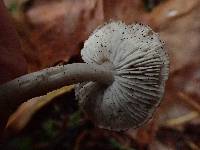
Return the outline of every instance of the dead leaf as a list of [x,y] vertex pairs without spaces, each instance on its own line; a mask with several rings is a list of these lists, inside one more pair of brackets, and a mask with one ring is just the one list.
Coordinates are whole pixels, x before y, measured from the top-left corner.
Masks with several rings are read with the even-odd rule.
[[0,84],[4,83],[26,73],[27,71],[27,64],[25,58],[23,57],[22,48],[20,44],[19,38],[17,34],[10,16],[9,15],[2,1],[0,3],[0,49]]
[[25,10],[24,15],[25,19],[23,23],[25,27],[23,29],[19,27],[19,32],[23,40],[23,43],[26,48],[24,52],[29,63],[29,67],[30,71],[33,71],[48,67],[60,61],[68,62],[70,58],[79,55],[84,42],[88,37],[91,32],[99,25],[103,23],[104,16],[103,13],[103,7],[102,0],[82,0],[80,1],[52,1],[44,3],[34,3],[29,9]]
[[181,19],[179,18],[184,17],[189,14],[194,10],[192,9],[196,9],[197,6],[196,5],[198,4],[199,0],[192,0],[190,1],[184,0],[184,4],[182,0],[167,0],[167,1],[162,3],[157,7],[153,9],[153,10],[150,14],[146,14],[147,16],[146,20],[147,19],[148,19],[152,26],[156,27],[157,29],[162,30],[165,28],[167,28],[171,21],[175,21],[177,19]]
[[147,15],[143,18],[146,22],[159,31],[161,38],[165,41],[167,50],[168,50],[170,57],[170,68],[171,72],[178,70],[185,67],[185,66],[195,62],[200,64],[200,53],[199,49],[200,45],[199,39],[200,41],[200,22],[198,21],[200,18],[200,0],[168,0],[153,10],[152,14]]
[[65,93],[70,92],[74,87],[74,85],[69,85],[71,86],[66,86],[59,89],[51,92],[46,95],[38,97],[31,99],[26,102],[22,103],[16,111],[16,112],[11,115],[8,121],[6,128],[7,130],[9,129],[13,129],[11,130],[17,132],[23,129],[27,124],[35,113],[43,107],[49,103],[57,97],[64,94]]
[[110,19],[115,20],[121,20],[127,23],[131,23],[130,24],[136,21],[142,21],[140,17],[146,13],[145,10],[144,4],[142,0],[108,0],[104,0],[104,9],[105,21],[109,21]]

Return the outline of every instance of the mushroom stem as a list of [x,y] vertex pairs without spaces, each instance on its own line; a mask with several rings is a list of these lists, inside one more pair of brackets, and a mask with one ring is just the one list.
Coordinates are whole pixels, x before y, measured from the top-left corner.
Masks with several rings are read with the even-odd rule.
[[63,86],[87,81],[96,81],[103,84],[108,84],[112,83],[113,79],[113,73],[110,68],[106,65],[105,64],[101,65],[88,64],[84,63],[73,63],[75,64],[70,64],[66,65],[53,67],[41,70],[41,71],[36,72],[25,75],[15,79],[5,84],[0,86],[0,109],[2,110],[6,108],[9,108],[14,109],[21,103],[31,98],[38,96],[43,95],[50,91],[57,89]]

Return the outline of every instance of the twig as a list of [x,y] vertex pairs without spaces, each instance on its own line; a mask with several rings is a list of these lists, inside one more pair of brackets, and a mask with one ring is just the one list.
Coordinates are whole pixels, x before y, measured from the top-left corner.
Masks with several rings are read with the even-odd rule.
[[190,121],[191,120],[195,119],[195,118],[199,117],[199,113],[195,111],[193,111],[185,115],[181,116],[180,117],[167,120],[164,124],[166,126],[177,126],[185,123]]
[[178,92],[177,95],[179,98],[188,104],[192,107],[197,111],[200,113],[200,104],[199,104],[196,102],[191,98],[189,96],[182,92]]

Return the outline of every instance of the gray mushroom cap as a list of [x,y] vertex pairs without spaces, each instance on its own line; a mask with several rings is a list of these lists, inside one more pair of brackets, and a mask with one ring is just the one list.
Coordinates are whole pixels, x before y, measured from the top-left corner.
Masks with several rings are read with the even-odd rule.
[[100,84],[97,82],[87,82],[76,85],[76,96],[78,97],[80,106],[89,117],[91,119],[100,127],[116,131],[123,130],[130,128],[135,128],[145,123],[152,117],[153,113],[163,97],[165,85],[165,81],[167,80],[169,72],[169,63],[168,56],[163,48],[163,43],[159,38],[159,37],[150,27],[140,24],[127,25],[121,22],[111,22],[96,29],[85,43],[81,53],[83,59],[86,63],[102,65],[113,71],[114,80],[111,84],[105,85]]

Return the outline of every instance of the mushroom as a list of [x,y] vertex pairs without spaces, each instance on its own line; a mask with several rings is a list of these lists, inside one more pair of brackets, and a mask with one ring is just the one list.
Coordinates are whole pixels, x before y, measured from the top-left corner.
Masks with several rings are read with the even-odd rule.
[[110,22],[96,29],[85,43],[84,47],[81,51],[81,56],[86,63],[76,63],[48,68],[43,70],[20,77],[5,84],[0,86],[0,93],[1,101],[6,101],[11,104],[11,102],[14,98],[19,103],[36,96],[42,95],[49,91],[56,89],[65,85],[73,84],[77,83],[75,91],[76,96],[79,100],[80,106],[92,121],[93,120],[95,124],[102,128],[118,131],[140,126],[149,120],[160,103],[164,93],[165,83],[168,77],[169,71],[169,63],[168,56],[163,48],[164,44],[159,38],[159,36],[149,27],[145,25],[136,23],[132,25],[127,25],[122,22]]

